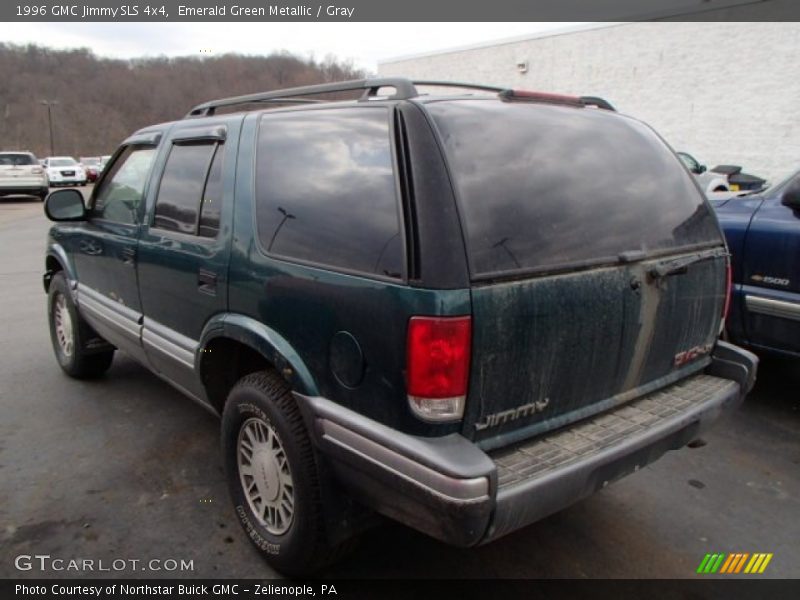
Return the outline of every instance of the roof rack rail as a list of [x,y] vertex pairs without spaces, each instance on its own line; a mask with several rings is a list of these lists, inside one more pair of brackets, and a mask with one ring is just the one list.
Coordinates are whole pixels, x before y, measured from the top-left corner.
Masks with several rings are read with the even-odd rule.
[[485,85],[466,83],[442,81],[420,80],[415,80],[411,82],[414,86],[425,86],[448,87],[469,89],[499,93],[506,91],[506,88]]
[[381,88],[394,88],[396,92],[387,99],[400,100],[413,98],[418,96],[417,86],[428,86],[458,88],[496,93],[502,100],[511,101],[515,100],[564,104],[575,106],[594,106],[606,110],[615,111],[614,107],[604,99],[591,96],[571,96],[511,89],[486,85],[446,81],[420,80],[412,81],[405,78],[374,78],[312,85],[212,100],[195,106],[184,118],[194,118],[214,115],[218,108],[257,103],[298,104],[324,102],[324,100],[303,97],[322,94],[362,90],[361,101],[376,97]]
[[558,104],[579,107],[593,106],[602,109],[616,112],[615,108],[607,101],[601,98],[592,96],[575,96],[525,90],[506,89],[497,94],[501,99],[506,101],[539,102],[553,104]]
[[253,103],[286,103],[302,101],[300,97],[348,91],[364,90],[363,99],[375,96],[380,88],[391,87],[395,89],[395,94],[388,98],[393,99],[407,99],[417,96],[417,92],[412,82],[403,78],[376,78],[312,85],[219,99],[200,104],[191,109],[185,118],[212,116],[218,108]]
[[578,98],[584,105],[589,106],[594,106],[598,108],[616,112],[614,106],[604,99],[599,97],[591,96],[582,96]]

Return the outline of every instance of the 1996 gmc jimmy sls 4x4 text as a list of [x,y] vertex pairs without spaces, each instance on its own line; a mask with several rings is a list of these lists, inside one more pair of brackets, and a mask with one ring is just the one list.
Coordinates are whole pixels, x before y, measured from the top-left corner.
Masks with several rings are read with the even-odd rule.
[[[128,353],[178,388],[222,415],[222,453],[236,514],[251,540],[284,573],[303,573],[330,561],[375,511],[457,546],[483,544],[546,516],[696,438],[701,429],[750,391],[757,367],[754,355],[718,340],[730,288],[728,254],[714,214],[679,158],[651,129],[598,99],[450,84],[470,92],[439,96],[419,95],[423,82],[383,79],[321,85],[219,100],[198,106],[183,120],[142,129],[124,142],[105,169],[86,206],[75,189],[51,193],[44,208],[54,222],[47,247],[45,283],[54,352],[64,372],[75,377],[97,376],[109,368],[115,348]],[[356,91],[354,101],[308,101],[311,95]],[[244,105],[256,110],[220,114],[219,109]]]

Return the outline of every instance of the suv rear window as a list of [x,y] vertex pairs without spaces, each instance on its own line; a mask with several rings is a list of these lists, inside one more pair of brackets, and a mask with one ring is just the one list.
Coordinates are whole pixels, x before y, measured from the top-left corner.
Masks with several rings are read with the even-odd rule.
[[267,253],[303,262],[386,277],[402,277],[403,254],[387,110],[374,107],[346,109],[299,111],[264,116],[261,120],[256,162],[257,228],[262,247]]
[[427,106],[442,137],[459,198],[462,219],[465,225],[473,277],[525,271],[553,270],[579,264],[614,261],[624,252],[644,251],[647,255],[671,249],[721,241],[718,228],[700,192],[677,158],[651,129],[636,120],[598,110],[494,101],[466,100],[429,103]]
[[0,154],[0,166],[25,166],[38,164],[35,159],[31,154],[22,153],[16,154],[7,153],[5,154]]

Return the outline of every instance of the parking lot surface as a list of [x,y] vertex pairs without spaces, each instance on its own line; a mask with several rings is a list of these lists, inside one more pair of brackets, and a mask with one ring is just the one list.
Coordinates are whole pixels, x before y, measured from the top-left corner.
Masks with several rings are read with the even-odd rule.
[[[0,512],[0,577],[82,576],[175,577],[278,577],[255,552],[239,527],[229,501],[220,460],[217,419],[119,352],[106,378],[88,383],[69,379],[58,368],[50,346],[42,281],[47,223],[39,200],[8,198],[0,201]],[[388,522],[367,533],[351,555],[322,575],[330,577],[462,578],[617,577],[692,577],[706,552],[767,552],[775,554],[763,577],[800,577],[800,363],[765,357],[755,390],[737,412],[723,418],[704,438],[706,446],[670,453],[654,464],[562,512],[486,546],[468,550],[450,548],[416,532]],[[191,571],[146,571],[129,566],[118,572],[18,571],[15,556],[40,553],[68,559],[192,561]]]

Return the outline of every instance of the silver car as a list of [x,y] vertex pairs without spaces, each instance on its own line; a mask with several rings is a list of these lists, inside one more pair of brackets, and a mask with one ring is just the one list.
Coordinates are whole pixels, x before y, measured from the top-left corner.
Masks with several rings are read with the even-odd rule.
[[22,195],[37,196],[43,201],[48,194],[49,183],[46,171],[32,153],[23,151],[15,152],[0,152],[0,197],[11,195]]

